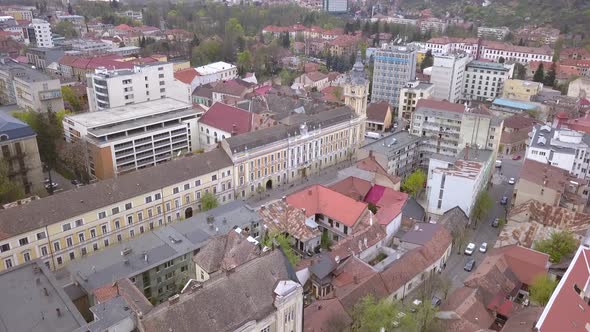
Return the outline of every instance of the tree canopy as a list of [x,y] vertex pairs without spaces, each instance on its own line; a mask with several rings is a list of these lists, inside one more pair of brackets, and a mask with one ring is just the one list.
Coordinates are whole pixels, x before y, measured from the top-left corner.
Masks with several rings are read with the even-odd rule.
[[22,187],[17,183],[13,181],[9,178],[8,170],[9,170],[7,163],[3,160],[0,160],[0,204],[5,204],[19,199],[24,198],[24,192]]
[[548,302],[553,292],[557,285],[557,281],[552,279],[547,275],[540,275],[535,278],[533,283],[530,287],[530,296],[532,301],[541,306],[545,306]]
[[545,75],[543,63],[539,63],[538,67],[534,74],[533,79],[534,82],[540,82],[540,83],[544,82],[545,78]]
[[377,300],[371,294],[363,298],[355,305],[353,313],[353,331],[364,332],[372,332],[379,331],[383,328],[387,331],[394,329],[396,320],[398,324],[407,326],[407,315],[403,317],[403,320],[397,321],[399,313],[401,312],[399,304],[396,302],[389,301],[386,299]]
[[493,200],[488,192],[484,190],[484,191],[480,192],[477,197],[476,201],[472,210],[472,219],[475,223],[474,222],[474,227],[481,220],[485,217],[493,205]]
[[215,195],[209,192],[205,192],[202,196],[201,200],[202,210],[203,211],[207,211],[216,208],[219,204],[217,199]]
[[535,250],[548,254],[552,263],[559,263],[563,257],[572,254],[576,249],[578,245],[578,241],[574,237],[572,233],[567,231],[558,231],[551,234],[549,238],[535,242],[534,246]]
[[422,190],[426,181],[426,174],[421,170],[417,170],[408,176],[400,188],[405,192],[414,197],[416,197],[418,193]]

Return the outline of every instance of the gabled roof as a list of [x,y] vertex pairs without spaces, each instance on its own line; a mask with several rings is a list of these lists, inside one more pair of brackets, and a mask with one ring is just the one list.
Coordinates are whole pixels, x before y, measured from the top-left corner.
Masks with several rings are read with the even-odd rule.
[[540,275],[547,274],[549,265],[549,255],[535,250],[516,245],[509,245],[491,250],[488,256],[497,255],[504,255],[510,268],[522,283],[529,285],[533,283],[534,279]]
[[584,246],[580,246],[577,251],[572,262],[548,302],[536,325],[539,332],[551,332],[555,331],[566,332],[573,332],[584,331],[586,326],[590,325],[590,316],[588,313],[590,306],[587,295],[590,277],[590,248]]
[[312,71],[314,72],[309,72],[305,74],[309,80],[310,79],[312,81],[317,82],[321,80],[327,79],[328,77],[327,75],[322,73],[318,71]]
[[482,329],[487,329],[494,323],[495,317],[486,309],[481,291],[477,288],[461,287],[451,293],[441,306],[436,315],[442,323],[445,331],[462,332],[470,332],[479,331]]
[[199,120],[200,123],[219,129],[232,135],[237,135],[246,133],[252,131],[253,113],[248,112],[241,109],[218,102],[215,102]]
[[331,185],[330,184],[330,189],[331,189],[349,197],[357,201],[363,201],[368,192],[371,190],[372,186],[371,182],[352,176],[350,176],[342,180]]
[[464,285],[468,287],[481,289],[483,296],[484,304],[488,304],[499,294],[505,295],[512,294],[522,286],[522,282],[518,278],[508,263],[506,256],[502,255],[487,255],[484,259],[477,267],[464,281]]
[[390,111],[390,106],[388,102],[386,101],[380,101],[382,102],[373,103],[369,104],[367,108],[367,120],[370,121],[382,123],[384,122],[388,112]]
[[354,226],[361,217],[367,210],[367,204],[355,200],[336,191],[327,188],[321,185],[317,184],[290,195],[286,199],[288,204],[300,208],[305,209],[305,213],[307,217],[317,214],[321,214],[333,219],[349,227]]
[[23,122],[3,112],[0,112],[0,146],[4,140],[13,140],[26,137],[33,137],[37,134],[32,130],[32,128]]
[[304,309],[303,332],[318,332],[329,331],[332,327],[333,329],[336,322],[344,328],[350,327],[353,321],[349,314],[346,311],[338,299],[334,298],[333,299],[321,300],[317,300],[315,301]]
[[375,216],[381,225],[387,225],[392,221],[400,214],[409,197],[407,194],[385,187],[378,185],[374,185],[365,198],[365,202],[374,204],[379,208]]
[[562,169],[548,164],[539,162],[531,159],[525,159],[525,160],[520,173],[520,179],[528,181],[533,183],[556,191],[562,194],[569,182],[568,181],[570,177],[568,171]]
[[193,262],[209,274],[219,271],[229,271],[253,259],[259,257],[260,253],[259,247],[250,242],[241,234],[234,230],[222,235],[212,238],[193,258]]
[[461,104],[452,103],[446,100],[426,99],[419,99],[416,105],[416,109],[417,111],[423,108],[426,109],[445,111],[457,113],[465,113],[465,106]]
[[321,232],[317,224],[307,224],[305,214],[302,209],[290,206],[281,200],[278,200],[260,208],[258,212],[261,217],[264,224],[270,232],[287,233],[291,236],[300,241],[305,242],[311,239],[317,238],[321,236]]
[[372,295],[378,299],[386,297],[388,293],[379,273],[366,263],[356,256],[351,256],[334,271],[335,277],[332,282],[334,289],[334,296],[339,299],[343,306],[348,312],[352,312],[355,305],[363,298],[368,295]]
[[174,73],[174,77],[178,80],[182,82],[187,84],[191,84],[193,81],[195,77],[199,76],[198,72],[193,68],[189,68],[187,69],[181,70]]

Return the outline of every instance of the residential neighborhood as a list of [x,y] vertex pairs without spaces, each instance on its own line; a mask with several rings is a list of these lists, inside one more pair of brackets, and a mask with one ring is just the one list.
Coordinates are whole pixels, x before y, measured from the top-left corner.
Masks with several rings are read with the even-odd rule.
[[0,295],[0,332],[50,331],[55,332],[484,332],[575,332],[589,329],[590,267],[590,40],[586,32],[590,4],[572,0],[556,4],[493,1],[441,2],[399,0],[391,2],[288,0],[186,2],[21,0],[0,3]]

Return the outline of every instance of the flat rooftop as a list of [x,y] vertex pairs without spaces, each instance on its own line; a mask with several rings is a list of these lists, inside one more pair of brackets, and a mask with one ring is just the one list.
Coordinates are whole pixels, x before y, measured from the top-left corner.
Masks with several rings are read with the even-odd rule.
[[362,147],[361,149],[378,153],[386,155],[393,155],[400,149],[404,148],[409,145],[420,141],[421,137],[412,135],[405,131],[400,131],[393,134],[375,141]]
[[91,112],[69,116],[66,118],[88,128],[92,128],[129,121],[133,121],[141,118],[150,117],[159,114],[181,109],[192,108],[192,105],[182,102],[172,98],[164,98],[160,99],[113,108],[95,112]]
[[509,71],[509,68],[506,68],[503,64],[491,62],[474,60],[468,64],[468,67],[475,67],[485,69],[504,71]]
[[201,75],[207,75],[214,74],[218,72],[232,68],[235,68],[235,66],[231,64],[225,62],[219,61],[220,62],[216,62],[202,66],[195,68],[197,72]]
[[87,324],[63,289],[58,285],[51,272],[39,261],[32,261],[0,273],[0,294],[2,294],[2,303],[0,307],[0,332],[30,331],[41,332],[70,332]]
[[0,64],[0,70],[11,72],[14,74],[14,78],[30,83],[35,82],[39,82],[56,80],[43,73],[32,68],[28,66],[13,62],[12,60],[5,60],[4,64]]
[[533,110],[537,109],[537,105],[534,104],[521,101],[502,98],[495,98],[492,104],[492,106],[496,106],[525,110]]
[[[208,239],[216,235],[224,234],[237,227],[242,227],[253,222],[259,222],[260,218],[254,210],[241,201],[235,201],[206,212],[198,213],[194,216],[183,221],[163,226],[139,235],[135,239],[112,246],[83,259],[71,262],[63,271],[59,271],[60,279],[69,276],[88,292],[123,278],[131,277],[153,268],[165,262],[185,254],[191,254],[187,259],[191,259],[193,250],[203,247]],[[214,216],[213,226],[209,226],[207,222],[207,216]],[[132,250],[128,255],[122,256],[121,252],[126,248]],[[147,262],[144,256],[147,255]]]

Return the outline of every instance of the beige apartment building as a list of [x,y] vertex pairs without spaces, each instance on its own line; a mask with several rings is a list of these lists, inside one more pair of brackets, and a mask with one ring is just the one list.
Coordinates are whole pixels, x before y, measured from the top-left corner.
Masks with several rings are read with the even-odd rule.
[[345,106],[311,115],[303,114],[295,114],[284,119],[276,126],[228,138],[220,144],[230,157],[234,165],[234,177],[236,196],[243,198],[252,196],[257,193],[296,181],[317,173],[322,169],[350,159],[354,154],[362,139],[361,130],[364,123],[364,117],[360,117],[351,109]]
[[0,271],[39,258],[51,269],[59,269],[73,260],[83,257],[117,242],[121,242],[158,227],[180,221],[191,216],[202,208],[201,199],[205,193],[213,193],[220,205],[233,200],[233,168],[231,160],[223,150],[216,150],[211,152],[183,158],[135,172],[113,179],[106,180],[54,195],[22,205],[0,211]]
[[418,81],[409,82],[401,89],[397,115],[397,119],[401,124],[402,119],[407,127],[403,129],[408,129],[414,112],[415,112],[418,100],[430,98],[434,90],[434,85],[430,83],[426,83]]
[[514,79],[509,79],[504,82],[502,93],[502,98],[506,98],[511,99],[525,101],[531,101],[532,97],[538,95],[542,91],[543,87],[542,83],[530,81]]

